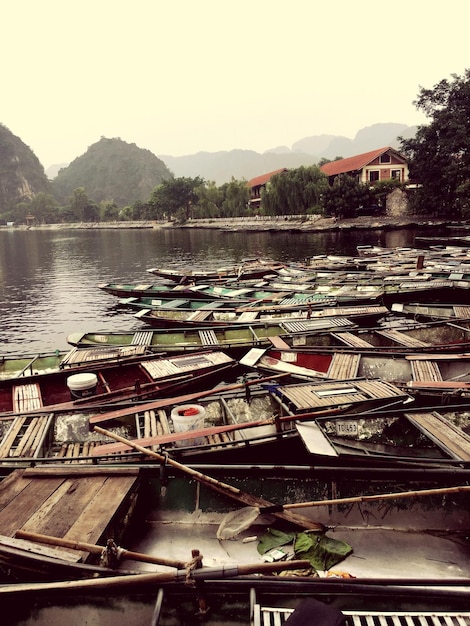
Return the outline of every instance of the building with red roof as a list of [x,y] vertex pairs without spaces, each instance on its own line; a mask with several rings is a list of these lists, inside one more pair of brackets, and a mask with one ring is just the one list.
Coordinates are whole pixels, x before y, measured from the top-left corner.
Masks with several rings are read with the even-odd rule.
[[247,184],[250,189],[250,207],[253,209],[258,209],[261,204],[261,195],[262,191],[266,186],[269,182],[273,176],[281,174],[287,172],[287,168],[282,168],[277,170],[264,174],[249,180]]
[[347,174],[351,176],[358,182],[372,184],[379,181],[391,179],[395,179],[406,184],[409,178],[409,172],[406,160],[399,152],[390,147],[385,147],[354,156],[330,162],[323,165],[320,170],[328,176],[330,185],[339,174]]

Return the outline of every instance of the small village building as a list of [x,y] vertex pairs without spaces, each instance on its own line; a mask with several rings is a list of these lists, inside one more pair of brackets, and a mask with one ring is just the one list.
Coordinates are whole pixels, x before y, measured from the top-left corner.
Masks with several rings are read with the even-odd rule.
[[250,190],[250,207],[254,212],[258,211],[261,205],[261,196],[262,192],[266,187],[273,176],[281,174],[287,172],[287,168],[283,168],[261,175],[250,180],[247,183]]
[[384,147],[372,151],[327,163],[320,167],[321,171],[327,175],[329,180],[329,184],[332,185],[336,177],[341,174],[347,174],[354,178],[357,182],[369,184],[373,184],[380,181],[394,179],[405,184],[409,179],[409,172],[406,159],[397,151],[390,147]]

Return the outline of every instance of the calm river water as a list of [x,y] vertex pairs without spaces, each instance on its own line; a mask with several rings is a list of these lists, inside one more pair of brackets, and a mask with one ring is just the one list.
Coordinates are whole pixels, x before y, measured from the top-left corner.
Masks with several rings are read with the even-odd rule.
[[209,230],[164,230],[142,229],[116,230],[0,230],[0,353],[30,353],[69,349],[66,339],[71,332],[94,331],[132,330],[142,327],[142,323],[133,318],[132,311],[117,304],[117,299],[98,289],[97,284],[112,282],[147,283],[157,282],[158,278],[147,272],[149,268],[160,266],[220,267],[250,257],[259,257],[285,261],[302,261],[313,255],[332,254],[356,255],[356,245],[376,244],[391,247],[413,245],[415,235],[423,234],[417,230],[403,229],[393,231],[361,230],[345,232],[305,233],[247,232],[221,232]]

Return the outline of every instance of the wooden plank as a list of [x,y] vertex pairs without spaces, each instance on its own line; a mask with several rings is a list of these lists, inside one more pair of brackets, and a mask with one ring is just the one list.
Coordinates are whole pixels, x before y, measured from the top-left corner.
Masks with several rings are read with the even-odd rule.
[[13,536],[17,529],[23,527],[37,510],[41,508],[54,493],[57,488],[61,483],[61,479],[51,476],[37,481],[28,481],[23,488],[0,512],[0,527],[5,535]]
[[342,379],[353,378],[357,376],[361,356],[360,354],[338,353],[340,352],[334,354],[332,361],[328,370],[327,375],[330,378]]
[[103,533],[112,521],[122,503],[128,500],[129,495],[135,487],[136,483],[136,478],[132,476],[108,476],[96,492],[94,497],[88,501],[85,507],[81,510],[79,515],[64,536],[66,539],[82,541],[95,544],[100,544],[103,539]]
[[27,418],[22,416],[14,418],[11,425],[0,444],[0,458],[6,458],[10,456],[10,450],[13,445],[25,422]]
[[279,336],[269,336],[268,339],[272,345],[278,349],[283,350],[289,350],[292,348]]
[[367,348],[374,347],[373,345],[355,334],[350,332],[341,332],[337,333],[330,333],[331,336],[337,339],[347,345],[352,347],[363,348]]
[[450,422],[437,412],[405,414],[407,419],[439,445],[440,447],[445,449],[453,458],[464,461],[470,461],[470,437]]
[[419,381],[443,381],[442,376],[438,364],[433,361],[429,360],[412,360],[411,363],[413,379]]
[[40,387],[38,383],[30,383],[26,384],[13,386],[12,392],[13,398],[13,411],[15,412],[28,411],[41,408],[43,406]]
[[381,335],[403,346],[408,347],[414,348],[423,347],[430,347],[431,344],[409,336],[399,331],[395,330],[376,330],[377,334]]
[[199,336],[201,341],[203,345],[218,345],[219,343],[217,336],[214,330],[210,329],[208,330],[203,330],[199,331]]
[[212,311],[210,310],[201,311],[203,310],[198,310],[188,315],[190,316],[187,317],[187,321],[199,322],[205,320],[212,315]]

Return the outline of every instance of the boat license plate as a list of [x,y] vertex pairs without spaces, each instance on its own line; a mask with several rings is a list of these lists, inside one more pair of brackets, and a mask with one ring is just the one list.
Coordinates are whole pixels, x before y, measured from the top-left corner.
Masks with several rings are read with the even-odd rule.
[[357,421],[350,420],[352,421],[342,421],[336,423],[336,434],[339,436],[350,436],[358,434],[358,426]]

